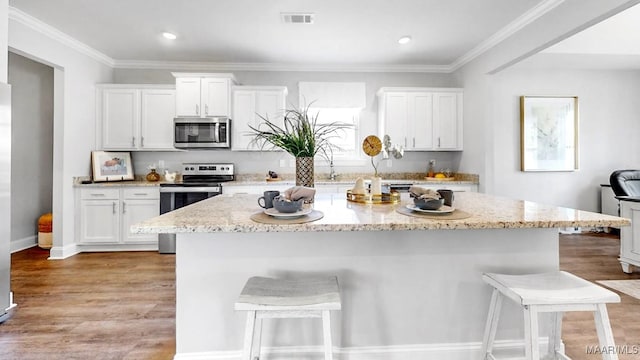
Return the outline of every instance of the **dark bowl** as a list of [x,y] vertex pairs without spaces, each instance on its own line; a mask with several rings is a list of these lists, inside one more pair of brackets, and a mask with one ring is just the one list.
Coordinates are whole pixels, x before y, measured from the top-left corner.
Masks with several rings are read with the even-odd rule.
[[444,203],[444,199],[424,199],[416,197],[413,197],[415,206],[422,210],[438,210]]
[[276,210],[281,213],[293,213],[297,211],[302,209],[303,199],[295,201],[286,200],[283,196],[276,196],[273,200],[273,205]]

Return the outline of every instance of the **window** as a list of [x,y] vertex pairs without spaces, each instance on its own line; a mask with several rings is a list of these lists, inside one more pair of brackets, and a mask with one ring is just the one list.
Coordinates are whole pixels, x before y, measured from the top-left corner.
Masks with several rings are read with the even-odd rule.
[[358,133],[360,109],[330,108],[312,108],[308,110],[310,116],[318,116],[317,120],[319,124],[337,122],[351,124],[351,128],[338,130],[330,142],[338,148],[333,150],[333,160],[349,160],[360,159],[360,155],[357,150],[359,149],[358,142]]

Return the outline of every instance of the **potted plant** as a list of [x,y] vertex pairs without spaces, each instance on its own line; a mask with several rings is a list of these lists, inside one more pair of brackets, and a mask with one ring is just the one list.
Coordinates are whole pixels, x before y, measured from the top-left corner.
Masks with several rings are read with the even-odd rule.
[[253,137],[252,143],[256,143],[262,148],[270,144],[272,148],[279,148],[296,157],[296,185],[313,187],[314,181],[314,157],[319,155],[328,160],[330,155],[337,146],[331,143],[332,138],[339,136],[338,131],[352,127],[351,124],[338,122],[318,123],[319,112],[314,115],[309,113],[311,102],[308,106],[298,109],[296,108],[285,110],[282,125],[278,124],[259,114],[258,115],[263,121],[256,127],[249,125],[250,133]]

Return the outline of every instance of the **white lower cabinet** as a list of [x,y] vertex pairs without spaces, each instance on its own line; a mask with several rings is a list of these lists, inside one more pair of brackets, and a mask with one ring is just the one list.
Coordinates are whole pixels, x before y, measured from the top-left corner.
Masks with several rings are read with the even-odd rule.
[[159,187],[124,187],[122,188],[87,188],[78,190],[77,206],[79,210],[77,229],[77,242],[81,247],[85,245],[94,245],[99,246],[87,248],[91,250],[156,250],[158,245],[158,234],[134,234],[129,231],[130,225],[159,215]]
[[640,202],[628,201],[620,201],[620,216],[631,220],[631,226],[625,226],[620,228],[620,254],[619,259],[622,269],[625,273],[632,273],[635,267],[640,268]]

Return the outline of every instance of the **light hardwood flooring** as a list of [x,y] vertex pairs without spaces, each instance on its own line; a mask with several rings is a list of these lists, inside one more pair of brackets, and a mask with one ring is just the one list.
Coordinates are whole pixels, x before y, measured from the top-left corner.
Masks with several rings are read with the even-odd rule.
[[[47,261],[48,251],[32,248],[12,255],[12,289],[19,307],[14,317],[0,326],[0,359],[146,359],[170,360],[175,352],[175,279],[174,256],[147,252],[111,253],[83,253],[61,261]],[[617,260],[619,241],[615,235],[601,234],[561,235],[560,248],[561,268],[589,280],[640,279],[640,271],[631,275],[623,274]],[[599,360],[601,355],[586,355],[586,345],[598,345],[592,316],[588,313],[570,313],[565,316],[563,339],[569,356],[576,360]],[[608,305],[617,345],[640,346],[640,300],[622,294],[622,303]],[[619,356],[621,360],[640,359],[640,354]]]

